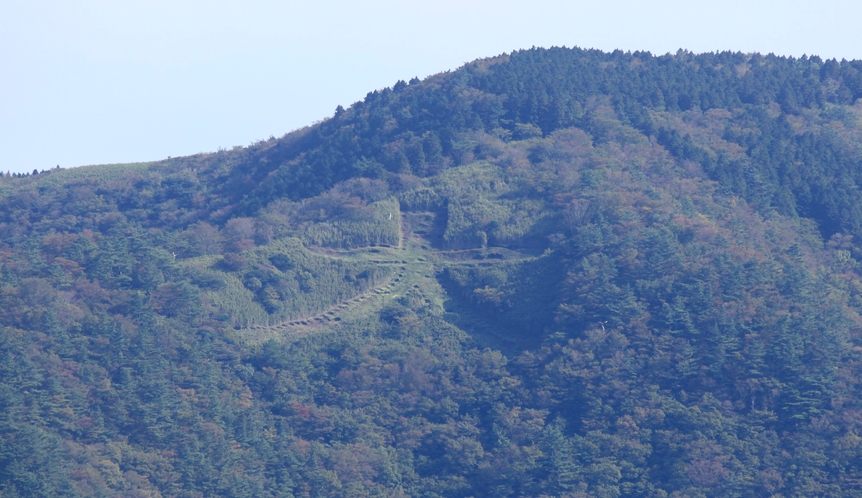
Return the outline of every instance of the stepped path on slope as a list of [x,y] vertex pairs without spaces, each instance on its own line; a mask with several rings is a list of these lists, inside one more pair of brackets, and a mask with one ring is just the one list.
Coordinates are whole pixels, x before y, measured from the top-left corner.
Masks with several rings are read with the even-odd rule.
[[[271,325],[257,325],[233,332],[237,340],[245,344],[259,344],[272,339],[281,340],[290,340],[313,334],[332,330],[382,309],[389,303],[410,294],[416,299],[423,299],[425,305],[431,307],[432,312],[442,315],[448,311],[445,303],[450,300],[437,280],[437,274],[444,266],[461,265],[491,266],[504,262],[529,260],[535,257],[512,250],[494,247],[479,249],[444,250],[434,249],[426,238],[424,230],[414,230],[399,211],[399,246],[376,246],[346,250],[317,247],[308,247],[310,251],[329,258],[353,261],[364,261],[383,266],[395,267],[396,273],[379,284],[344,301],[336,303],[317,314],[299,319],[294,319]],[[415,217],[431,213],[410,213]]]

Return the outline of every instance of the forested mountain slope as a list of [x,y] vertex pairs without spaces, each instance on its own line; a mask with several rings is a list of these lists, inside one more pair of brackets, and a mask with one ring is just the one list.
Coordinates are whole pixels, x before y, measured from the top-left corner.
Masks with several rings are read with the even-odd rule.
[[862,247],[862,63],[733,53],[654,55],[555,48],[515,52],[379,91],[319,124],[250,146],[145,164],[87,167],[0,179],[0,496],[862,496]]

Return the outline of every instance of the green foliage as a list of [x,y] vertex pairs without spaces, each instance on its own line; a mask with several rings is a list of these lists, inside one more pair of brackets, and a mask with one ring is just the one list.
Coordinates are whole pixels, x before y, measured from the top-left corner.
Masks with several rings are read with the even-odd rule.
[[203,289],[203,298],[214,308],[213,312],[234,327],[251,327],[257,325],[270,325],[292,320],[307,318],[379,285],[390,276],[390,269],[372,264],[325,257],[309,252],[295,239],[283,239],[243,253],[244,265],[240,268],[214,264],[208,269],[194,269],[198,274],[205,272],[221,284]]
[[859,62],[724,53],[664,55],[555,48],[520,51],[375,92],[320,124],[242,148],[146,164],[91,167],[1,178],[0,204],[0,495],[17,496],[853,496],[862,477],[861,251],[862,67]]
[[387,200],[373,203],[365,207],[356,209],[332,220],[307,224],[301,231],[303,240],[307,245],[351,249],[362,247],[386,245],[391,246],[398,246],[400,242],[400,208],[398,202],[394,200]]

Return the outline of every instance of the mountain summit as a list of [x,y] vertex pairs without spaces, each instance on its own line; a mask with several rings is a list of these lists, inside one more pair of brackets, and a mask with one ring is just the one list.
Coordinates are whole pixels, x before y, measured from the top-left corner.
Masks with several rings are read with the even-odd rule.
[[862,496],[862,245],[862,62],[725,53],[663,55],[556,48],[521,51],[469,63],[460,69],[378,90],[321,123],[249,146],[150,163],[83,167],[0,179],[0,494],[12,496],[428,496]]

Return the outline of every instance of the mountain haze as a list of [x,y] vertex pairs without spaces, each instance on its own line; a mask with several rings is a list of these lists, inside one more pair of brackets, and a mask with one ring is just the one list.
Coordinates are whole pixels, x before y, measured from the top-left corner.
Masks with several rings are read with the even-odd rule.
[[150,163],[83,167],[0,179],[0,493],[4,496],[604,496],[862,496],[862,246],[862,62],[728,53],[662,55],[553,48],[519,51],[467,64],[457,70],[379,90],[318,124],[244,147]]

